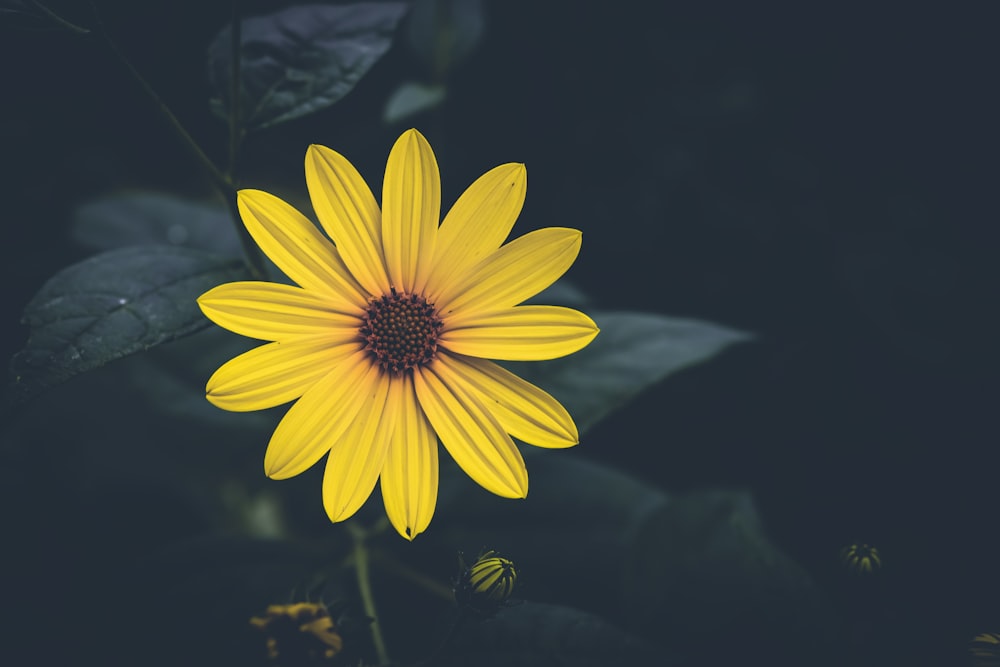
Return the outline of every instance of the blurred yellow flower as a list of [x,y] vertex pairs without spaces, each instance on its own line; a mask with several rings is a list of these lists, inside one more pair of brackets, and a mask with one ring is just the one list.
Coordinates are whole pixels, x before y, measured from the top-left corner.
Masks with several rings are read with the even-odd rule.
[[841,549],[841,560],[851,572],[859,574],[871,574],[877,572],[882,566],[881,558],[878,549],[870,545],[861,543],[855,543]]
[[599,332],[592,319],[564,306],[518,305],[550,285],[570,267],[580,250],[581,232],[565,228],[543,228],[504,244],[525,200],[526,170],[522,164],[503,164],[475,180],[440,223],[440,179],[432,148],[418,131],[409,129],[396,142],[389,155],[383,181],[381,210],[362,176],[343,156],[323,146],[311,145],[306,154],[306,179],[313,209],[333,244],[304,216],[280,198],[258,190],[240,190],[237,201],[244,225],[261,249],[297,286],[265,282],[234,282],[215,287],[197,300],[206,317],[229,331],[270,342],[228,361],[207,381],[207,399],[218,407],[234,411],[261,410],[296,400],[273,433],[263,461],[267,476],[280,480],[300,474],[328,454],[323,484],[323,503],[331,522],[347,519],[362,506],[379,480],[387,516],[399,533],[410,540],[427,528],[434,512],[438,487],[438,438],[460,467],[480,485],[499,496],[523,498],[528,491],[527,468],[511,436],[540,447],[563,448],[578,443],[577,428],[567,411],[550,395],[489,360],[542,360],[568,355],[586,346]]
[[971,654],[973,667],[995,667],[1000,666],[1000,633],[980,633],[971,640],[969,648]]
[[274,663],[290,665],[305,664],[322,664],[332,661],[343,649],[343,639],[327,608],[323,604],[303,602],[285,605],[269,605],[264,617],[252,617],[249,622],[251,626],[265,633],[268,658]]

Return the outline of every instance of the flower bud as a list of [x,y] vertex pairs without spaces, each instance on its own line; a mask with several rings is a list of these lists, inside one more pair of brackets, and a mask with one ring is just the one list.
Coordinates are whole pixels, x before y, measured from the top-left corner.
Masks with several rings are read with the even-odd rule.
[[517,577],[517,571],[512,561],[498,555],[494,550],[483,552],[472,565],[463,569],[455,588],[455,595],[459,605],[484,615],[490,615],[506,604],[512,594]]

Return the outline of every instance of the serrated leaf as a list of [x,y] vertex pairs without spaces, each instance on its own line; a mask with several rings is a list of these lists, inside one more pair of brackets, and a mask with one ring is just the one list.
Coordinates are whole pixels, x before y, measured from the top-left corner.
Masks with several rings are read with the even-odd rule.
[[[397,24],[407,10],[407,4],[399,2],[362,2],[348,5],[305,5],[293,6],[265,16],[244,19],[241,23],[241,87],[240,110],[241,126],[247,130],[257,130],[320,110],[334,104],[347,94],[390,47]],[[209,46],[208,65],[210,83],[213,90],[211,106],[214,113],[228,120],[230,110],[231,70],[231,28],[226,26]]]
[[709,360],[730,345],[752,339],[751,334],[703,321],[636,312],[600,312],[591,314],[602,331],[587,348],[570,356],[549,361],[507,364],[514,372],[542,387],[555,396],[573,416],[581,432],[591,427],[617,408],[649,386],[684,368]]
[[21,402],[80,373],[97,368],[111,361],[197,331],[210,324],[197,307],[196,297],[220,283],[247,278],[241,263],[191,249],[151,245],[113,250],[90,258],[60,271],[46,283],[26,307],[23,320],[31,329],[25,349],[14,356],[11,365],[10,401]]
[[71,225],[72,236],[83,247],[94,250],[102,250],[144,244],[156,244],[194,248],[233,258],[241,257],[241,246],[230,215],[225,205],[199,202],[156,192],[131,192],[104,197],[81,205],[73,214]]
[[579,667],[616,665],[669,667],[680,663],[658,648],[626,633],[597,616],[566,606],[526,602],[502,610],[490,621],[467,624],[434,664],[439,666],[464,665],[516,667],[547,667],[553,665],[572,665]]

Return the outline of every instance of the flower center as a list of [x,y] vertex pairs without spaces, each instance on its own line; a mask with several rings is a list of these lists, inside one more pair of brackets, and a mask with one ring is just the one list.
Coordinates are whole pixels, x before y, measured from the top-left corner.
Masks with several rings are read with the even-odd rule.
[[370,298],[360,331],[367,344],[365,349],[371,352],[384,370],[398,374],[433,360],[442,326],[442,320],[438,317],[433,305],[417,294],[398,293],[392,287],[391,294]]

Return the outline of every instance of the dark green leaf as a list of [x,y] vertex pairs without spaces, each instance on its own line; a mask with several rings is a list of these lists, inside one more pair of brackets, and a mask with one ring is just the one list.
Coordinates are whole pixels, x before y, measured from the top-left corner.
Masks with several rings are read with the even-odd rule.
[[[260,129],[323,109],[335,103],[350,91],[361,78],[390,47],[396,26],[406,11],[407,5],[400,2],[363,2],[349,5],[307,5],[293,6],[269,15],[245,19],[241,24],[241,83],[240,114],[242,127],[248,130]],[[208,68],[213,94],[210,106],[216,114],[228,120],[230,111],[231,51],[231,29],[227,27],[214,39],[209,48]]]
[[552,665],[573,665],[577,667],[603,667],[614,665],[669,667],[680,663],[657,648],[618,629],[601,618],[570,607],[527,602],[504,609],[489,621],[467,623],[456,635],[455,639],[439,659],[432,662],[437,666],[464,665],[516,667],[548,667]]
[[221,204],[204,203],[153,192],[134,192],[108,196],[82,205],[73,214],[72,233],[79,245],[92,250],[102,250],[144,244],[157,244],[195,248],[234,258],[241,257],[241,245],[228,210]]
[[523,570],[517,594],[544,601],[556,601],[591,610],[610,608],[619,605],[624,562],[641,528],[670,500],[666,494],[626,474],[582,459],[570,452],[523,447],[531,488],[526,500],[501,500],[474,484],[448,459],[443,460],[440,496],[434,522],[426,534],[419,537],[415,545],[439,540],[442,553],[461,548],[474,552],[483,547],[501,549]]
[[632,312],[599,312],[591,313],[601,330],[594,342],[578,353],[553,361],[508,364],[514,372],[544,388],[560,400],[574,417],[581,431],[593,426],[608,414],[647,387],[686,367],[706,361],[733,344],[752,339],[750,334],[703,321]]
[[245,278],[245,272],[239,263],[191,249],[151,245],[114,250],[90,258],[63,270],[48,281],[26,307],[23,321],[31,328],[26,348],[14,356],[11,365],[11,402],[23,401],[82,372],[97,368],[111,361],[194,332],[209,325],[194,301],[203,292],[223,282]]
[[[530,449],[524,452],[532,487],[526,500],[500,500],[472,484],[451,464],[444,465],[436,523],[414,543],[442,560],[449,549],[463,548],[473,556],[482,547],[496,549],[514,561],[520,571],[514,596],[567,604],[606,616],[610,621],[685,654],[714,655],[704,664],[726,664],[718,658],[734,659],[741,647],[754,645],[761,655],[799,653],[807,640],[818,647],[831,646],[829,609],[811,578],[767,538],[748,493],[720,491],[672,497],[628,475],[575,457],[573,453]],[[720,636],[733,638],[720,645],[712,643]]]
[[624,565],[623,620],[642,635],[660,637],[667,645],[699,655],[705,664],[728,664],[750,655],[767,656],[770,664],[831,664],[835,635],[828,605],[810,576],[766,538],[751,497],[745,492],[719,490],[701,492],[677,498],[659,508],[637,534]]

